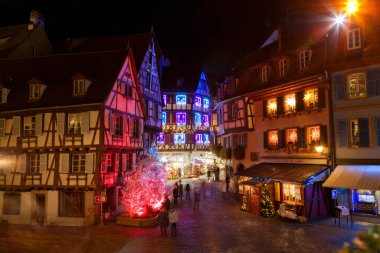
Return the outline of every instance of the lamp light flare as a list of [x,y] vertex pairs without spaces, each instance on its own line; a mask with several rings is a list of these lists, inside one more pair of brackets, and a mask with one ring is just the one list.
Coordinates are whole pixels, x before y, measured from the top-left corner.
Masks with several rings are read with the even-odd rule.
[[350,15],[351,15],[355,14],[358,10],[358,1],[356,0],[348,0],[346,4],[346,12]]
[[322,154],[323,150],[323,146],[316,146],[315,149],[318,153]]

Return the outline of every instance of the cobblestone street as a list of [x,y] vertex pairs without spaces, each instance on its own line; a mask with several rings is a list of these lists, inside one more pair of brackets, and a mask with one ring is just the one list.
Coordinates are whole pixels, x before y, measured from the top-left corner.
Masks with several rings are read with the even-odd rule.
[[[251,252],[291,252],[324,253],[335,252],[342,246],[345,241],[350,241],[358,231],[371,223],[379,222],[379,219],[367,219],[367,222],[354,216],[354,229],[343,221],[340,228],[334,224],[334,219],[332,218],[306,224],[282,220],[277,217],[271,218],[265,218],[241,211],[238,200],[231,193],[226,199],[222,199],[221,191],[223,186],[221,182],[205,183],[206,193],[206,199],[201,198],[200,210],[193,210],[193,202],[189,200],[178,200],[179,221],[177,227],[179,235],[175,238],[171,238],[169,232],[166,238],[160,237],[159,227],[143,228],[129,227],[113,224],[85,228],[69,227],[53,227],[10,225],[8,229],[0,231],[0,252],[52,252],[56,253],[83,252],[131,252],[135,253],[174,252],[190,253],[195,252],[209,253],[214,252],[238,253]],[[184,185],[189,181],[193,189],[200,186],[201,180],[183,180]]]

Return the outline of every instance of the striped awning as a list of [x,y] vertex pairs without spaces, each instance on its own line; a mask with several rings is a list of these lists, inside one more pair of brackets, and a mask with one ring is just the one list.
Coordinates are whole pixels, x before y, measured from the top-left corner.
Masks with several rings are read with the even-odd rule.
[[338,165],[329,177],[323,184],[323,187],[338,188],[355,189],[376,190],[380,190],[380,165]]

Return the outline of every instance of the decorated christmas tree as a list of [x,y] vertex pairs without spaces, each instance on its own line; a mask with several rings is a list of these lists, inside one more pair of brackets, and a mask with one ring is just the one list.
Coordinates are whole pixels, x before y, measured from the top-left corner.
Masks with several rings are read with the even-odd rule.
[[267,184],[263,184],[262,191],[263,191],[262,194],[260,205],[260,212],[262,216],[266,217],[270,217],[274,215],[275,213],[274,207],[272,202]]
[[158,153],[155,147],[152,147],[149,153],[149,155],[138,161],[136,169],[126,174],[123,181],[122,194],[122,204],[125,208],[124,211],[124,215],[131,218],[152,217],[158,212],[161,207],[164,200],[165,190],[165,186],[167,181],[166,172],[163,165],[160,161]]

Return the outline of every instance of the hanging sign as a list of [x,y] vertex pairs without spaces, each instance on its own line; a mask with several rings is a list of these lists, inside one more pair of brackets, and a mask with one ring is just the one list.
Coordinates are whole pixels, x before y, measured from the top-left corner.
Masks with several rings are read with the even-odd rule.
[[107,196],[94,196],[94,204],[100,203],[104,203],[107,202]]

